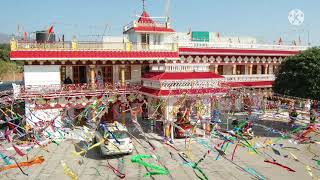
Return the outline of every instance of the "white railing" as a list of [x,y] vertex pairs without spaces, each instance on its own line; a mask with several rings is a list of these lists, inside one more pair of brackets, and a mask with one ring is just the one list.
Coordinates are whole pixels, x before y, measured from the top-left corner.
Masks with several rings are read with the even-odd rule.
[[117,93],[130,93],[139,90],[141,86],[141,82],[136,82],[126,81],[126,85],[122,85],[119,83],[113,83],[115,84],[106,83],[102,85],[94,84],[95,85],[87,84],[66,84],[62,85],[58,84],[46,85],[26,85],[28,86],[13,85],[14,89],[14,97],[18,99],[42,98],[48,98],[69,97],[90,96],[94,96],[110,94]]
[[221,48],[240,49],[254,49],[273,50],[284,50],[299,51],[308,49],[311,46],[305,46],[285,45],[281,45],[261,44],[247,44],[227,43],[221,43],[203,42],[179,42],[179,47],[192,48]]
[[212,88],[218,88],[221,81],[223,81],[223,79],[216,79],[202,80],[198,79],[200,80],[170,80],[161,82],[161,89],[167,90],[182,89],[195,89]]
[[[77,41],[77,46],[76,50],[104,50],[125,51],[176,51],[179,49],[175,47],[178,45],[173,43],[153,44],[134,43],[126,42],[108,42],[96,41],[98,42],[90,41],[79,41],[78,43]],[[18,42],[17,47],[18,50],[72,50],[72,42],[68,41],[69,42],[62,42],[46,43],[26,42],[20,41],[22,42]]]
[[131,29],[131,28],[138,27],[167,27],[168,25],[166,21],[158,21],[160,20],[156,21],[154,20],[153,19],[154,23],[140,23],[137,21],[133,21],[123,27],[123,31],[125,32]]
[[275,75],[269,74],[261,74],[257,75],[222,75],[225,77],[224,80],[224,81],[229,82],[246,82],[263,81],[274,81],[275,79]]

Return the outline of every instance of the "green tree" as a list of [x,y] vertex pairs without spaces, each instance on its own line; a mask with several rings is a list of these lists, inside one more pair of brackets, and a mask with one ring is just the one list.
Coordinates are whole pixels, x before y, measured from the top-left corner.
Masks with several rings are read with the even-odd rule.
[[8,44],[0,44],[0,81],[3,77],[4,76],[9,74],[11,75],[15,73],[22,72],[23,66],[23,62],[21,61],[10,61],[10,45]]
[[320,48],[311,48],[307,50],[302,53],[288,58],[280,64],[279,72],[276,75],[276,79],[274,83],[273,89],[275,93],[303,98],[320,99]]
[[9,44],[0,44],[0,60],[5,61],[9,61],[10,59],[10,48]]

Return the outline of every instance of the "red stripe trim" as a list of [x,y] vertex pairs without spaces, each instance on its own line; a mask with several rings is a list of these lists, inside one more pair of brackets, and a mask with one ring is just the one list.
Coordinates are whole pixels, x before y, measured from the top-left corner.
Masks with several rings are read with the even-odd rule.
[[247,49],[233,49],[215,48],[179,48],[179,53],[190,53],[195,54],[197,53],[202,54],[206,53],[211,54],[209,53],[224,54],[233,54],[231,53],[238,54],[261,54],[280,55],[278,54],[285,55],[293,55],[298,54],[302,51],[296,51],[278,50],[265,50]]
[[190,95],[203,94],[210,94],[221,93],[225,93],[229,90],[222,88],[212,88],[194,89],[186,89],[168,90],[161,90],[153,89],[145,87],[142,87],[140,90],[141,92],[149,94],[155,96],[164,96],[181,95],[186,94]]
[[12,51],[10,55],[10,58],[179,58],[179,56],[178,52],[156,52],[136,51],[62,51],[64,50],[58,51],[38,50],[34,51],[30,50],[26,50],[24,51]]

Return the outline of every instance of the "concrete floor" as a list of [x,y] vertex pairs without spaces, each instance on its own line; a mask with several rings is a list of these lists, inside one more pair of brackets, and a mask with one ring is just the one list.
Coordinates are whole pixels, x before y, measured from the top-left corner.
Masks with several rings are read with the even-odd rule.
[[[183,152],[190,153],[193,161],[198,161],[204,154],[208,152],[208,148],[203,145],[203,140],[211,144],[219,144],[223,140],[212,138],[214,139],[197,138],[192,140],[190,144],[190,152],[185,147],[185,139],[176,139],[174,145],[178,151],[171,147],[162,143],[162,138],[156,134],[152,133],[146,133],[145,135],[155,147],[154,152],[144,140],[143,136],[137,136],[142,145],[136,139],[132,140],[136,148],[132,155],[120,156],[115,156],[107,158],[100,158],[95,150],[89,151],[85,157],[72,155],[76,149],[75,144],[81,145],[80,140],[66,140],[61,142],[59,146],[52,144],[48,145],[49,153],[39,149],[32,150],[29,155],[29,159],[42,155],[45,159],[45,163],[38,165],[34,165],[30,167],[22,167],[28,176],[23,175],[18,168],[0,172],[0,179],[7,179],[18,180],[23,179],[56,180],[71,179],[66,175],[60,162],[63,160],[77,175],[79,179],[88,180],[94,180],[119,179],[115,174],[108,166],[108,162],[113,166],[122,170],[126,177],[125,179],[144,179],[143,175],[149,171],[144,166],[131,162],[131,157],[137,154],[151,154],[155,153],[160,158],[158,163],[156,159],[150,159],[145,161],[165,167],[170,171],[170,175],[155,175],[150,179],[181,179],[185,180],[190,179],[198,179],[193,170],[190,166],[186,165],[178,153]],[[255,154],[244,147],[238,146],[233,163],[221,157],[216,161],[217,152],[211,152],[199,165],[203,170],[209,179],[226,179],[230,180],[239,179],[256,179],[251,175],[239,168],[253,168],[268,179],[282,180],[287,179],[307,180],[312,178],[308,173],[306,169],[306,165],[311,167],[313,175],[318,179],[320,178],[320,168],[312,158],[320,160],[313,154],[320,155],[320,144],[295,144],[286,140],[281,140],[276,144],[283,144],[283,148],[274,147],[280,151],[280,155],[276,155],[270,147],[258,149],[260,154]],[[259,135],[251,141],[254,144],[277,139],[278,135],[267,132],[262,129],[257,129]],[[271,160],[271,156],[279,163],[294,169],[297,172],[290,172],[285,169],[275,165],[264,162],[265,158]],[[235,144],[230,144],[226,152],[226,159],[231,159]],[[271,123],[267,113],[258,123],[265,124]],[[276,123],[278,130],[282,124],[285,127],[284,119],[279,118]],[[295,155],[299,161],[295,161],[290,153]],[[25,161],[26,157],[18,161]]]

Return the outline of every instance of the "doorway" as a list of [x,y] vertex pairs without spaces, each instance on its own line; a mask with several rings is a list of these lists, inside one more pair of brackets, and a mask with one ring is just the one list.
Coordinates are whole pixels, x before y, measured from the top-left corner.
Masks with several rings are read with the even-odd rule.
[[86,66],[73,66],[73,80],[75,84],[83,83],[87,83],[87,77]]
[[150,35],[148,34],[141,34],[141,40],[142,48],[144,49],[148,49],[150,42]]

